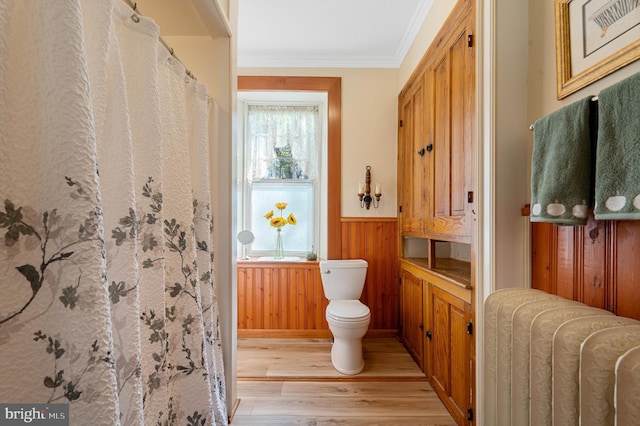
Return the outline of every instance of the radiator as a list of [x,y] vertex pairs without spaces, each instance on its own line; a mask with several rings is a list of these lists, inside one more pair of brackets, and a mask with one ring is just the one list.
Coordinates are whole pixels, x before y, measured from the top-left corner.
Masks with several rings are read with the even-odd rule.
[[533,289],[506,289],[493,292],[485,301],[484,390],[484,424],[500,426],[552,425],[563,426],[577,425],[592,426],[618,425],[623,426],[640,425],[640,321],[614,315],[610,312]]

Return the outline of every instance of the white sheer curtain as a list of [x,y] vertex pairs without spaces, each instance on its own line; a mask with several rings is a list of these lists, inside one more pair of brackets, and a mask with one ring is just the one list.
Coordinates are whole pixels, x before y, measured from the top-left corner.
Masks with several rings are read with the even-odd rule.
[[158,43],[159,27],[150,19],[138,16],[119,0],[72,0],[44,3],[40,0],[1,0],[0,9],[0,234],[0,403],[69,403],[70,424],[112,425],[171,424],[227,424],[225,388],[211,245],[212,219],[210,214],[208,120],[208,98],[204,86],[185,76],[185,69]]
[[318,148],[317,144],[319,127],[319,108],[315,106],[250,105],[247,112],[247,133],[249,141],[251,163],[249,167],[248,174],[250,180],[271,179],[317,179],[316,159]]

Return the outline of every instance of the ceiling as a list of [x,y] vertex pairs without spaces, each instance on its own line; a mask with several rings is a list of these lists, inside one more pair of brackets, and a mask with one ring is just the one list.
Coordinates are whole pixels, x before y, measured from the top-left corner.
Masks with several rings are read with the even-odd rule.
[[238,67],[307,67],[322,68],[327,67],[350,68],[399,68],[408,50],[435,0],[238,0],[238,44],[237,51]]
[[[406,54],[435,0],[236,0],[238,4],[237,58],[239,67],[383,68],[399,68]],[[204,2],[186,2],[182,0],[136,0],[141,13],[152,17],[159,24],[163,36],[211,36],[193,4],[200,5]]]

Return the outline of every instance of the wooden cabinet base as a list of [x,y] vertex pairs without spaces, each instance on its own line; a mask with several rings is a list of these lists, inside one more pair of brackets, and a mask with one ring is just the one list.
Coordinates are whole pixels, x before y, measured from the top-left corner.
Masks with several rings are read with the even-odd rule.
[[401,324],[400,337],[405,347],[425,373],[433,388],[456,421],[460,425],[471,425],[469,410],[473,410],[474,363],[475,359],[474,352],[471,294],[472,290],[463,283],[458,283],[447,274],[423,267],[421,262],[415,263],[408,259],[403,259],[400,263]]
[[430,326],[432,338],[426,340],[425,351],[430,351],[430,381],[434,389],[459,425],[469,424],[467,411],[471,406],[471,376],[472,372],[470,360],[471,354],[471,337],[468,333],[468,326],[471,320],[471,305],[433,285],[429,283],[429,289],[427,295],[427,304],[430,311]]

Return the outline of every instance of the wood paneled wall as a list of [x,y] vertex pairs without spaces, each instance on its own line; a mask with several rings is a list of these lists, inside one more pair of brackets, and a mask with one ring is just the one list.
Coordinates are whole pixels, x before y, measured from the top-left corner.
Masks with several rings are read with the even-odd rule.
[[[324,295],[317,261],[284,263],[283,262],[241,261],[238,265],[238,328],[240,337],[251,337],[249,332],[240,333],[241,330],[275,330],[270,335],[288,335],[282,330],[299,331],[297,336],[306,337],[313,334],[304,334],[302,330],[327,330],[327,333],[318,333],[318,335],[328,335],[328,327],[324,314],[328,302]],[[262,332],[252,334],[262,336]]]
[[342,259],[365,259],[368,263],[367,278],[361,300],[365,304],[370,308],[372,321],[369,329],[378,329],[397,330],[399,322],[399,301],[398,297],[399,283],[399,267],[397,235],[397,218],[342,218]]
[[596,221],[591,214],[586,226],[556,226],[546,223],[532,223],[532,287],[589,305],[605,309],[622,316],[640,319],[640,221]]
[[[325,318],[325,310],[328,303],[323,291],[318,262],[294,262],[290,263],[249,261],[238,261],[238,337],[264,337],[269,336],[292,337],[327,337],[331,335]],[[360,300],[372,310],[368,336],[395,336],[398,328],[398,277],[397,222],[396,218],[343,218],[341,222],[342,232],[342,259],[365,259],[369,263],[364,291]]]

